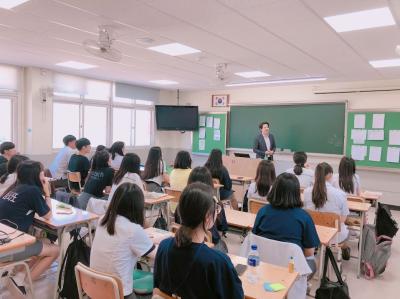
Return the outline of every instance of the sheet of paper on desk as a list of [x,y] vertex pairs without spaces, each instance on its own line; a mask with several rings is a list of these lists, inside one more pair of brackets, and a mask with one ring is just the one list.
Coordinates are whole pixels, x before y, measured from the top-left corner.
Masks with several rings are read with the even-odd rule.
[[384,140],[384,130],[368,130],[368,140],[374,140],[378,141],[379,139],[379,141]]
[[205,150],[205,139],[199,139],[199,150]]
[[389,145],[400,145],[400,130],[389,130]]
[[381,155],[382,149],[381,147],[371,146],[369,149],[369,160],[371,161],[380,162],[381,160]]
[[356,114],[354,117],[354,128],[361,128],[361,129],[365,128],[365,114]]
[[384,128],[385,118],[385,114],[373,114],[373,121],[372,128],[377,129],[382,129]]
[[204,139],[206,136],[206,129],[204,128],[199,128],[199,138]]
[[221,137],[220,134],[220,130],[214,130],[214,141],[220,141]]
[[367,130],[356,129],[352,129],[351,136],[352,141],[353,139],[353,143],[358,144],[364,144],[367,136]]
[[387,162],[395,163],[399,163],[400,157],[400,148],[392,147],[388,147],[387,152]]
[[353,145],[352,144],[351,157],[355,160],[360,160],[360,161],[364,160],[367,153],[367,146]]
[[206,124],[206,117],[205,115],[201,115],[199,118],[199,125],[200,127],[204,127]]
[[212,128],[213,126],[213,117],[212,116],[208,116],[207,119],[207,125],[205,125],[209,128]]
[[218,118],[214,118],[214,126],[213,124],[214,128],[215,129],[220,129],[220,119]]

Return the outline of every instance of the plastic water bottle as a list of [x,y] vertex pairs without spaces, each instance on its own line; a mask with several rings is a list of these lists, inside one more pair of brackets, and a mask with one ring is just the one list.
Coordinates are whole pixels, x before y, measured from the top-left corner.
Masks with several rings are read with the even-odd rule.
[[250,283],[255,284],[258,280],[259,277],[257,269],[258,269],[259,263],[260,262],[259,255],[257,248],[257,245],[253,244],[252,246],[251,244],[251,249],[248,256],[247,263],[249,268],[248,271],[247,278]]

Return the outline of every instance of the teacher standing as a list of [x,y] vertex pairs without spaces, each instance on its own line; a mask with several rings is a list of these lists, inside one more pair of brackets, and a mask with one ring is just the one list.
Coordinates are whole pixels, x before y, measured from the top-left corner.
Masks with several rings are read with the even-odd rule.
[[260,158],[263,159],[267,158],[269,160],[273,160],[273,155],[276,149],[276,145],[274,136],[269,132],[270,128],[270,123],[265,121],[259,124],[260,133],[255,139],[253,148],[253,152],[256,153],[256,158]]

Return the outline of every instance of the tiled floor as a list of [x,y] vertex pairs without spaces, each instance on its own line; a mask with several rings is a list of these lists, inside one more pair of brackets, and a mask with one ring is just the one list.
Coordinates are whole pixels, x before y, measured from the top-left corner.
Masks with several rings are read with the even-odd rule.
[[[392,255],[386,270],[380,277],[372,280],[367,280],[363,278],[357,279],[356,274],[356,258],[349,261],[343,261],[343,273],[346,277],[352,299],[400,298],[400,242],[397,235],[394,240],[392,248]],[[53,290],[56,282],[55,279],[56,264],[44,275],[43,278],[34,283],[36,298],[43,299],[52,298]],[[239,252],[240,245],[240,235],[235,233],[228,233],[227,243],[230,252],[234,254]],[[0,299],[13,299],[18,298],[14,294],[10,294],[6,287],[0,288]],[[320,283],[315,279],[311,281],[313,286],[311,293],[315,295],[315,290]],[[400,211],[392,211],[395,218],[400,223]],[[356,255],[356,242],[353,242],[352,255]],[[373,222],[373,209],[369,216],[369,222]]]

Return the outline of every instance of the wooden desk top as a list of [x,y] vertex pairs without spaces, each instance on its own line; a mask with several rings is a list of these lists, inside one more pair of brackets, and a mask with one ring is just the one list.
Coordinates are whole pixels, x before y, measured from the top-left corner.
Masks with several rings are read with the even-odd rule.
[[231,174],[230,175],[231,180],[238,181],[246,182],[250,182],[254,180],[254,177],[243,176]]
[[361,202],[347,201],[349,210],[353,211],[362,212],[367,212],[371,206],[371,204],[366,202]]
[[253,226],[256,218],[256,214],[234,210],[232,209],[225,209],[225,213],[228,224],[232,226],[240,228],[251,229]]
[[4,224],[0,223],[0,230],[10,235],[7,236],[11,239],[15,238],[15,239],[8,243],[1,245],[0,246],[0,253],[4,255],[5,253],[20,249],[28,245],[32,244],[36,241],[35,237],[25,233],[24,232],[22,236],[16,237],[22,233],[22,232]]
[[100,218],[98,215],[89,212],[73,207],[72,208],[73,214],[56,214],[56,205],[61,202],[51,198],[52,212],[52,217],[48,220],[38,216],[36,213],[34,221],[45,225],[53,229],[57,229],[72,225],[79,224]]
[[174,233],[167,231],[159,229],[152,227],[148,227],[150,228],[146,228],[145,231],[153,241],[153,243],[157,245],[163,240],[167,238],[175,236],[174,235]]
[[365,190],[367,191],[361,192],[360,196],[365,199],[373,201],[379,200],[382,196],[383,195],[382,192],[377,192],[369,191]]
[[[260,274],[259,281],[255,284],[250,284],[247,279],[246,274],[247,270],[239,277],[242,281],[242,285],[246,298],[269,299],[283,299],[287,294],[290,288],[293,284],[298,276],[298,272],[289,273],[287,268],[285,268],[278,266],[262,262],[261,261],[259,267]],[[287,287],[283,290],[278,292],[268,292],[264,290],[263,285],[266,282],[275,283],[280,283]],[[230,254],[229,255],[232,262],[235,266],[238,264],[247,264],[247,260],[246,258]]]
[[327,246],[328,246],[337,233],[338,232],[337,228],[333,228],[325,226],[315,225],[317,232],[319,238],[321,243]]
[[148,205],[154,205],[163,203],[171,200],[175,198],[174,197],[170,195],[166,194],[160,197],[156,198],[154,198],[146,196],[146,191],[145,194],[145,204]]

